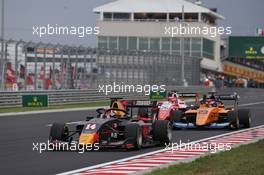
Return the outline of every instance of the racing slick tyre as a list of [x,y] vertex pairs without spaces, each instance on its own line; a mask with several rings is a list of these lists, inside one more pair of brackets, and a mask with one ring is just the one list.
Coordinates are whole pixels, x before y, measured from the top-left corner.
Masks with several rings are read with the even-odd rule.
[[126,138],[131,138],[132,142],[129,143],[131,143],[135,146],[133,147],[138,150],[141,149],[143,141],[142,131],[140,126],[139,125],[134,123],[135,124],[130,124],[126,126],[125,130],[126,136],[125,134]]
[[69,131],[67,126],[65,124],[59,123],[53,123],[53,124],[50,131],[50,135],[49,137],[51,141],[57,140],[62,141],[67,141],[69,135]]
[[182,128],[179,128],[173,127],[173,123],[178,122],[182,121],[181,120],[182,115],[182,111],[177,110],[173,110],[175,111],[172,111],[172,115],[171,120],[172,127],[173,129],[177,129],[179,130]]
[[234,130],[239,129],[239,124],[240,126],[239,122],[238,113],[237,111],[229,111],[228,114],[229,128],[229,129]]
[[251,113],[249,109],[238,109],[238,116],[240,124],[242,124],[244,128],[250,128],[251,122]]
[[154,141],[157,141],[161,144],[159,145],[165,146],[167,143],[167,145],[170,144],[170,143],[172,139],[172,131],[170,122],[166,120],[157,120],[153,125],[153,137]]

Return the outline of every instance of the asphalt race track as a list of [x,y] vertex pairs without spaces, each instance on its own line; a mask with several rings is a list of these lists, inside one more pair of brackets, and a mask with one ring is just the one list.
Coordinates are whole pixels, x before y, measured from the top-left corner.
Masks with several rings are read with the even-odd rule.
[[[86,152],[82,154],[77,152],[45,152],[40,154],[39,152],[33,150],[33,142],[47,142],[49,132],[49,128],[47,125],[55,121],[60,122],[67,122],[84,120],[86,116],[91,115],[96,112],[90,111],[81,111],[79,112],[63,112],[57,113],[35,114],[21,116],[7,116],[0,117],[0,130],[1,128],[0,137],[0,174],[54,174],[98,164],[115,160],[160,149],[161,148],[146,148],[139,151],[134,151],[112,150],[97,152]],[[264,90],[255,89],[235,89],[241,97],[240,104],[246,104],[259,102],[263,102],[258,104],[244,105],[240,108],[250,108],[252,112],[252,126],[256,126],[264,124]],[[181,139],[183,142],[192,141],[229,132],[228,130],[182,130],[173,132],[173,141],[178,143]],[[224,91],[229,92],[235,91],[233,89],[226,90]]]

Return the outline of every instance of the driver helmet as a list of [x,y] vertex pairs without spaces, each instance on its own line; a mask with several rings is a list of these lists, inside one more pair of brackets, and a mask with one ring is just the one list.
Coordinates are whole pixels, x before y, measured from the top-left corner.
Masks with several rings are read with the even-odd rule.
[[175,97],[168,97],[168,101],[172,103],[176,103],[177,101]]
[[219,104],[218,107],[220,108],[224,108],[224,104]]
[[207,104],[213,106],[213,107],[217,107],[217,104],[215,100],[211,99],[210,98],[207,102]]
[[114,109],[114,115],[118,117],[118,118],[122,118],[121,117],[125,116],[125,112],[121,111],[115,111]]

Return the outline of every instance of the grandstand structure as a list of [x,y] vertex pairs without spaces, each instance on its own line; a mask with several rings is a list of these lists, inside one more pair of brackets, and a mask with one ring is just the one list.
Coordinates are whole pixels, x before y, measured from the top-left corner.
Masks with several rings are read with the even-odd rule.
[[[228,51],[230,50],[229,46],[235,46],[229,43],[229,38],[222,39],[220,35],[212,36],[201,34],[177,34],[173,36],[169,36],[164,32],[164,28],[169,27],[178,27],[181,25],[192,27],[208,28],[213,27],[217,27],[217,21],[225,18],[217,13],[217,9],[211,9],[203,6],[199,0],[195,3],[185,0],[118,0],[95,8],[93,11],[98,14],[97,25],[100,29],[100,33],[97,37],[97,47],[100,48],[114,50],[136,50],[148,52],[158,52],[195,57],[201,60],[202,75],[201,82],[204,76],[205,79],[210,78],[214,80],[219,74],[223,75],[232,81],[238,78],[242,78],[258,86],[263,86],[263,61],[260,59],[249,59],[237,56],[230,56]],[[208,73],[213,76],[207,76]],[[252,41],[248,41],[249,45]],[[236,44],[238,48],[239,43]]]
[[118,0],[98,7],[94,8],[94,12],[99,15],[96,25],[100,28],[100,33],[97,38],[97,46],[98,48],[122,50],[133,50],[162,52],[179,55],[185,54],[183,55],[202,58],[201,65],[202,68],[218,72],[222,71],[220,56],[220,52],[221,38],[218,34],[214,37],[198,33],[192,33],[192,32],[183,34],[179,32],[173,36],[168,35],[165,30],[169,28],[182,28],[179,26],[184,26],[190,28],[208,28],[217,26],[217,20],[221,20],[225,18],[216,12],[216,9],[210,9],[200,5],[202,3],[194,3],[184,0]]

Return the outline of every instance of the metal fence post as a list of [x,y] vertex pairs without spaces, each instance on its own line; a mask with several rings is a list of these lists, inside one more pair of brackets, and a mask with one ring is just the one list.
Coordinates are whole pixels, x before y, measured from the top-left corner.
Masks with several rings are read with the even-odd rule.
[[42,46],[42,42],[39,43],[38,43],[34,46],[34,50],[35,54],[34,61],[35,65],[34,63],[35,68],[34,73],[34,90],[37,90],[37,85],[38,77],[37,72],[38,74],[37,70],[38,60],[37,62],[38,58],[38,54],[37,49],[38,49],[41,44]]
[[[79,87],[80,89],[81,81],[81,80],[78,69],[79,69],[79,68],[78,66],[80,61],[78,60],[84,60],[81,58],[79,59],[79,52],[81,55],[82,51],[82,47],[81,45],[78,47],[76,47],[76,55],[75,70],[75,88]],[[82,70],[80,69],[81,71],[82,73]],[[82,55],[84,56],[83,53]]]
[[52,45],[49,43],[47,44],[45,44],[44,47],[43,52],[44,50],[43,57],[44,61],[42,62],[44,62],[43,66],[44,68],[44,72],[43,70],[44,74],[44,79],[42,83],[42,89],[43,89],[47,88],[45,87],[46,83],[46,68],[47,70],[46,66],[47,52],[47,48]]
[[16,77],[16,82],[17,80],[18,75],[19,77],[18,64],[18,46],[23,43],[25,42],[21,40],[20,39],[17,43],[16,41],[15,48],[15,67]]
[[24,50],[25,63],[24,64],[25,70],[24,75],[25,73],[24,78],[24,90],[27,90],[27,81],[28,77],[27,76],[28,72],[27,69],[27,65],[28,51],[28,46],[32,44],[31,40],[30,42],[26,42],[28,43],[24,44],[23,48]]
[[56,50],[60,48],[60,44],[59,43],[54,46],[52,56],[53,54],[52,59],[52,72],[51,77],[52,85],[52,89],[56,89],[56,85],[55,76],[56,74],[55,69],[55,65],[56,63],[54,62],[57,62],[56,57],[57,56],[55,56],[57,51],[59,50]]

